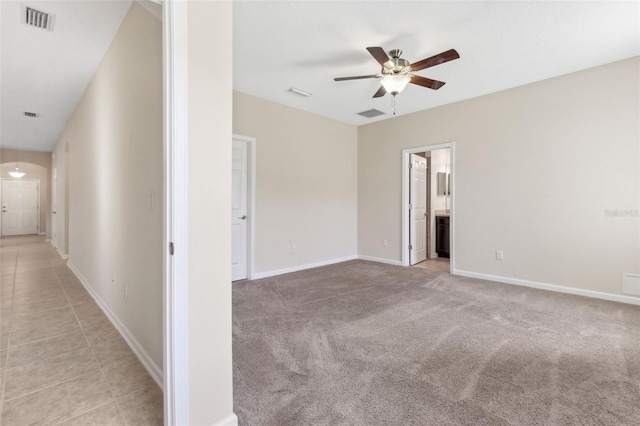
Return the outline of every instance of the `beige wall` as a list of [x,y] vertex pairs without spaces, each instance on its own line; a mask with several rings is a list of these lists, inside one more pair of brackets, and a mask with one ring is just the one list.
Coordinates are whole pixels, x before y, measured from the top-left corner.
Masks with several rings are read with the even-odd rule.
[[231,255],[231,226],[232,52],[232,2],[197,2],[188,2],[188,180],[188,230],[189,390],[189,425],[213,425],[233,415],[232,368]]
[[[56,166],[61,174],[70,173],[68,193],[69,239],[69,262],[81,275],[87,284],[137,342],[156,372],[161,372],[163,347],[162,284],[163,129],[162,124],[162,24],[137,4],[133,3],[111,45],[58,142],[56,149]],[[69,147],[68,171],[64,166],[64,153],[67,142]],[[150,202],[152,191],[155,197],[153,207]]]
[[[357,127],[349,125],[235,91],[233,110],[233,130],[235,134],[256,138],[256,273],[260,274],[320,262],[336,260],[356,255],[357,227]],[[296,252],[287,253],[287,247],[296,245]]]
[[[359,153],[358,244],[359,254],[395,260],[401,260],[401,149],[450,142],[455,142],[454,188],[455,242],[456,268],[460,270],[611,293],[621,295],[623,272],[640,273],[639,220],[638,216],[606,217],[605,211],[638,209],[639,199],[640,59],[630,59],[505,91],[360,127],[358,134]],[[504,250],[504,261],[495,260],[495,249]],[[388,238],[389,246],[385,248],[379,242]]]
[[0,149],[0,177],[5,178],[10,178],[7,172],[15,170],[16,162],[21,171],[26,173],[23,179],[36,179],[40,180],[40,207],[39,232],[46,234],[47,238],[50,238],[51,189],[51,183],[49,178],[51,174],[52,161],[50,152],[25,151],[8,149]]
[[[68,255],[68,246],[69,228],[68,221],[69,217],[68,213],[69,209],[69,179],[70,175],[69,158],[69,145],[67,139],[60,139],[54,149],[52,157],[52,168],[51,181],[52,187],[55,182],[56,202],[56,214],[52,216],[51,220],[54,224],[55,235],[50,236],[53,244],[63,256]],[[56,178],[54,183],[53,173],[56,172]]]

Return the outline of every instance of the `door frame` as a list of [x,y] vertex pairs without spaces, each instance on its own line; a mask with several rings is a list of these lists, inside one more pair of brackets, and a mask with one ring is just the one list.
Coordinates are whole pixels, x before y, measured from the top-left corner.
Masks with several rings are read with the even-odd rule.
[[246,143],[248,148],[247,163],[247,214],[249,223],[247,229],[247,280],[253,280],[255,275],[255,235],[256,213],[256,202],[255,198],[256,192],[256,138],[236,134],[232,134],[232,142],[237,141]]
[[[36,234],[23,234],[26,235],[40,235],[41,223],[40,211],[41,207],[40,203],[41,199],[41,180],[34,178],[0,178],[0,203],[2,203],[4,194],[2,190],[3,182],[6,181],[18,181],[22,182],[27,181],[32,181],[37,182],[37,192],[36,197],[37,215],[36,221],[37,227]],[[3,223],[3,218],[0,218],[0,236],[4,236]],[[16,235],[21,235],[20,233]]]
[[[163,83],[164,173],[163,287],[164,309],[163,387],[164,395],[164,421],[166,425],[176,425],[188,424],[189,402],[189,367],[188,339],[189,327],[188,304],[187,232],[188,148],[188,114],[187,47],[188,43],[187,24],[187,2],[178,0],[163,0],[162,4],[163,67],[164,79]],[[178,248],[171,254],[169,247],[170,243]]]
[[[447,142],[447,143],[403,149],[402,154],[402,215],[401,219],[402,227],[401,251],[402,255],[402,266],[410,266],[410,259],[408,247],[409,243],[409,228],[410,224],[408,219],[409,211],[409,182],[410,184],[409,170],[410,154],[425,152],[449,148],[450,150],[450,172],[452,177],[450,185],[450,241],[452,242],[450,246],[450,272],[455,271],[455,252],[456,248],[455,239],[455,196],[456,196],[454,175],[455,169],[455,142]],[[431,217],[429,219],[431,223]]]

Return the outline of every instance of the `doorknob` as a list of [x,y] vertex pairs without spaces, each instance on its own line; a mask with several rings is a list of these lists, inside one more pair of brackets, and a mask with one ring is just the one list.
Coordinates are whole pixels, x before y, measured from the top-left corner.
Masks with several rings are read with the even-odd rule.
[[242,216],[238,219],[245,220],[247,219],[247,216],[245,215]]

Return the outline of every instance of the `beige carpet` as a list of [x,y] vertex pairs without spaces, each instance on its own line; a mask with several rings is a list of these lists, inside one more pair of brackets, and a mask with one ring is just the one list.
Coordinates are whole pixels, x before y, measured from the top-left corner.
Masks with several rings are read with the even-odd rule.
[[640,425],[640,307],[453,276],[417,268],[403,268],[362,261],[355,261],[233,285],[234,408],[242,426],[368,425]]

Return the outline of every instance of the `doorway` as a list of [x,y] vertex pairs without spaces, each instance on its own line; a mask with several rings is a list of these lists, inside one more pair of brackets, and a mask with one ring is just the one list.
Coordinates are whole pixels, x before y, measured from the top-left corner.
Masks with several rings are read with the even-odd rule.
[[233,145],[232,152],[232,200],[231,223],[232,245],[231,265],[232,271],[232,281],[236,281],[253,278],[254,264],[254,258],[253,253],[254,241],[253,237],[255,228],[255,203],[254,199],[255,189],[255,139],[242,136],[234,135],[232,141]]
[[[403,150],[402,159],[403,186],[402,195],[402,266],[415,266],[433,270],[451,272],[455,269],[455,244],[453,244],[455,234],[453,176],[455,157],[454,143],[447,143]],[[438,174],[444,174],[447,178],[447,186],[443,189],[438,187]],[[438,236],[436,221],[447,222],[446,230]],[[442,252],[442,242],[447,244],[447,252]],[[423,162],[426,171],[423,175],[420,171]]]
[[2,205],[1,236],[30,235],[39,234],[40,204],[40,195],[39,191],[40,181],[35,179],[2,179],[1,191]]
[[52,244],[54,248],[58,249],[57,232],[57,172],[57,168],[54,168],[52,174],[51,197],[52,212],[51,229],[51,238]]

